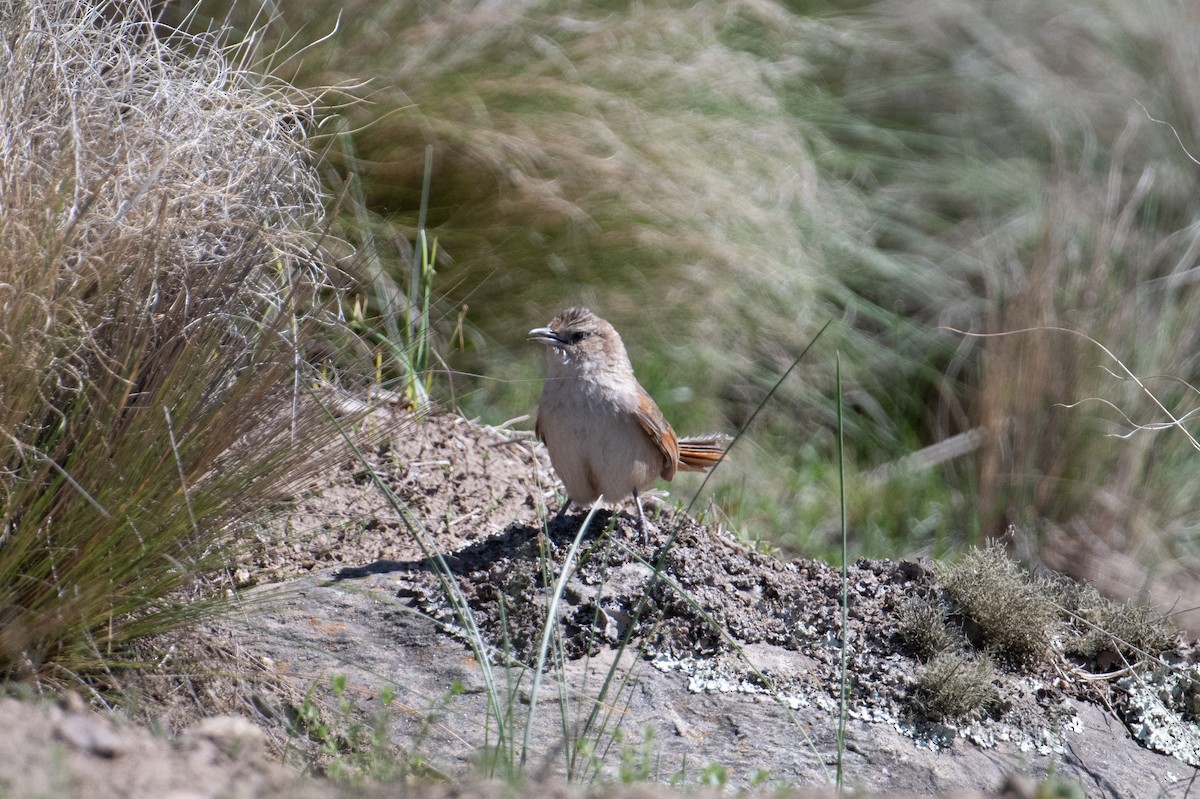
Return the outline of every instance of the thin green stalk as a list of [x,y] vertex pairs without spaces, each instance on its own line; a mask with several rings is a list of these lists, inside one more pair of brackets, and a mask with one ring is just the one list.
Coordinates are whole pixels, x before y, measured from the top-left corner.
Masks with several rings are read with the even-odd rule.
[[[592,779],[596,773],[596,756],[598,749],[585,749],[581,746],[582,736],[572,737],[569,711],[564,690],[564,700],[562,704],[563,739],[565,743],[565,758],[566,774],[568,782],[575,782],[585,767],[592,771]],[[594,602],[595,609],[592,616],[592,625],[584,651],[589,653],[595,644],[597,632],[604,623],[603,605],[611,561],[612,547],[603,547],[603,564],[597,584],[597,595]],[[589,682],[592,673],[590,655],[585,655],[583,672],[578,691],[581,700],[586,699],[585,687]],[[608,730],[608,716],[595,730],[593,738],[597,746]],[[615,528],[615,517],[612,517],[604,532],[606,536]],[[588,763],[580,764],[579,756],[586,751],[588,755]],[[576,713],[581,715],[583,711],[581,706],[576,708]],[[584,553],[581,563],[587,558],[589,553]],[[592,730],[584,730],[584,734],[592,734]]]
[[[818,331],[763,397],[752,413],[738,430],[720,460],[709,469],[685,509],[684,513],[690,516],[704,489],[717,470],[725,460],[729,451],[735,446],[790,375],[798,366],[833,321],[829,319]],[[678,526],[670,535],[660,554],[659,565],[665,560],[665,556],[678,533]]]
[[848,712],[848,674],[847,670],[848,626],[848,543],[844,443],[843,411],[840,351],[836,359],[837,448],[839,475],[839,497],[842,551],[841,574],[841,628],[839,718],[837,737],[836,785],[839,790],[843,787],[843,764],[845,748],[845,730]]
[[[424,233],[426,229],[428,207],[431,184],[433,149],[432,145],[427,145],[425,154],[425,158],[421,197],[418,218],[418,233],[422,248],[424,244]],[[414,252],[414,259],[412,271],[410,277],[410,289],[409,293],[410,305],[414,297],[419,296],[422,277],[422,270],[421,247]]]
[[[418,222],[416,246],[414,250],[406,315],[405,338],[405,361],[408,373],[405,377],[410,401],[417,407],[425,407],[429,401],[430,376],[428,370],[430,330],[429,315],[433,279],[437,254],[437,241],[430,242],[426,228],[426,223],[431,183],[433,153],[432,146],[426,146],[424,175]],[[426,377],[422,383],[422,373]]]
[[180,454],[177,440],[175,435],[173,422],[169,408],[164,403],[162,407],[166,423],[167,431],[179,478],[180,489],[193,530],[200,536],[200,530],[192,502],[186,475],[184,461]]
[[552,635],[557,626],[557,611],[567,582],[573,572],[573,565],[578,554],[581,543],[600,505],[599,500],[593,504],[583,522],[568,552],[547,610],[542,639],[538,652],[538,658],[534,671],[525,730],[520,761],[522,768],[526,762],[536,715],[537,700]]
[[[400,289],[388,273],[383,264],[363,189],[362,180],[355,175],[350,175],[345,187],[350,199],[350,207],[355,219],[355,229],[361,239],[357,248],[358,256],[364,259],[367,277],[375,293],[387,339],[401,340],[397,320],[399,316]],[[338,136],[337,140],[348,163],[352,163],[357,159],[353,137],[343,130]]]

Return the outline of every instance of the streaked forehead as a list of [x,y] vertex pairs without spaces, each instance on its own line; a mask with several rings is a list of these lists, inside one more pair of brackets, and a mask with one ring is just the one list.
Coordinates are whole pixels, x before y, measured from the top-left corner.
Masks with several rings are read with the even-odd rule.
[[574,307],[566,310],[561,313],[552,320],[549,325],[552,329],[560,331],[564,329],[573,328],[589,323],[593,323],[597,318],[588,308]]

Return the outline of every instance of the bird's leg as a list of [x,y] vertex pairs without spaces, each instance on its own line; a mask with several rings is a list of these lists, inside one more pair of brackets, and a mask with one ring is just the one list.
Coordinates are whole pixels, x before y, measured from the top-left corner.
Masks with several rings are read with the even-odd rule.
[[552,539],[549,534],[549,527],[555,524],[565,516],[571,504],[571,500],[568,497],[564,502],[552,520],[538,531],[539,540],[544,540],[547,548],[551,554],[556,553],[556,548]]
[[636,488],[632,493],[638,510],[638,526],[643,545],[650,545],[649,537],[646,525],[646,520],[642,503],[641,498]]

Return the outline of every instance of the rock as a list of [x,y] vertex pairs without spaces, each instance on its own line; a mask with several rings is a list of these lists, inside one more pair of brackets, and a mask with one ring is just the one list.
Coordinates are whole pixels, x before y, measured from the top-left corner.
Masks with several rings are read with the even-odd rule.
[[58,737],[77,749],[100,757],[113,758],[125,751],[124,744],[116,732],[103,720],[93,715],[74,713],[67,713],[57,724],[55,732]]
[[222,715],[203,719],[186,730],[182,737],[184,742],[193,746],[202,746],[204,742],[209,742],[225,756],[235,761],[257,757],[263,754],[266,748],[266,739],[263,730],[247,719],[237,715]]

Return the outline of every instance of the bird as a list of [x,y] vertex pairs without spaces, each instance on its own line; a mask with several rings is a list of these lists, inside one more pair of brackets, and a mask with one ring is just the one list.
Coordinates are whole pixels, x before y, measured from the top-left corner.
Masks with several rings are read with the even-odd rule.
[[572,503],[586,507],[600,500],[615,505],[634,497],[643,544],[647,541],[646,522],[640,495],[659,478],[670,482],[678,471],[707,471],[723,459],[731,439],[723,433],[679,439],[656,403],[638,382],[620,335],[611,324],[583,307],[570,307],[553,318],[547,326],[529,330],[528,339],[546,346],[547,374],[538,407],[535,429],[537,437],[546,445],[552,465],[569,497],[557,516],[563,516]]

